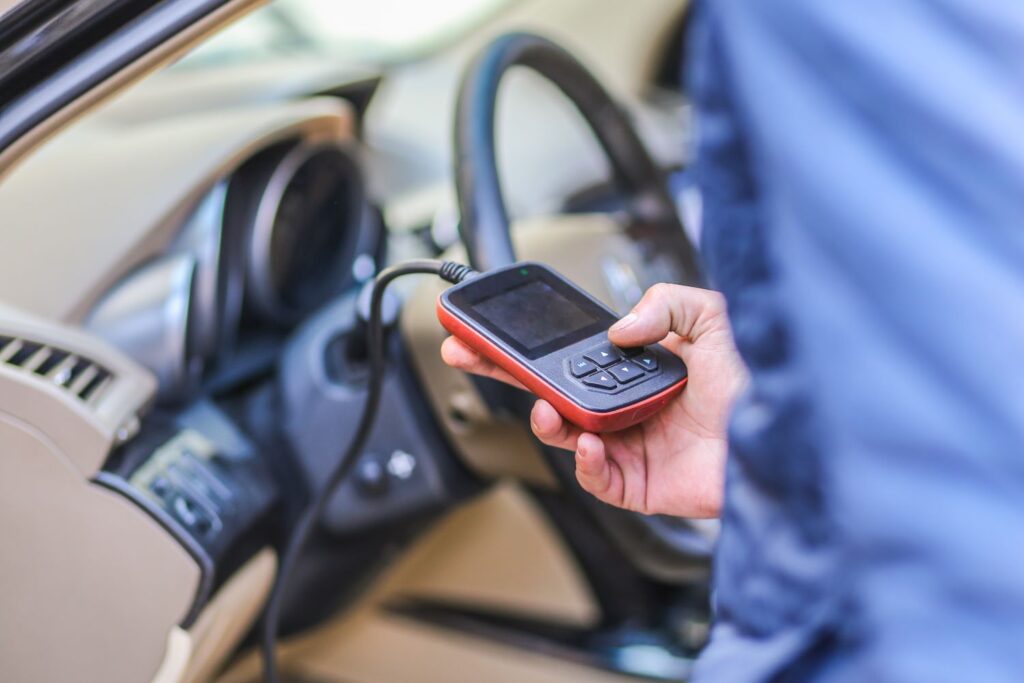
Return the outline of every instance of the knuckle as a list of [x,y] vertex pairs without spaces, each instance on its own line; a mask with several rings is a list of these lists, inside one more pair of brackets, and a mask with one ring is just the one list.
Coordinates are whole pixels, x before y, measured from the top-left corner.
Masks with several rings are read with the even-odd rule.
[[653,301],[658,302],[666,302],[672,299],[676,292],[677,286],[667,283],[658,283],[649,288],[647,294],[644,298],[649,298]]
[[666,313],[671,316],[674,310],[679,308],[683,289],[682,286],[665,283],[658,283],[650,288],[648,293],[649,299],[646,303],[652,311],[655,311],[662,315]]
[[681,286],[665,283],[658,283],[649,288],[637,308],[637,313],[646,319],[648,325],[656,325],[666,333],[678,326]]
[[725,297],[719,292],[711,290],[704,290],[706,293],[706,306],[709,312],[715,315],[724,314],[727,309],[727,303]]
[[576,473],[578,481],[583,489],[595,497],[602,498],[605,493],[607,486],[597,477],[590,473],[584,471],[577,467]]
[[582,489],[583,489],[592,495],[597,495],[589,476],[578,467],[576,468],[576,477],[578,482]]
[[599,485],[595,486],[595,493],[603,500],[607,502],[611,502],[612,497],[612,478],[609,476],[605,476],[601,480]]

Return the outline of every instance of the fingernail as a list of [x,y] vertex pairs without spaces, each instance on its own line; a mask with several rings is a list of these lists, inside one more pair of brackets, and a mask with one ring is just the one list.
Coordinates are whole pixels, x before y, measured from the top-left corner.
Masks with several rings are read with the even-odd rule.
[[611,326],[610,330],[616,330],[616,331],[624,329],[637,321],[638,317],[635,313],[630,313]]

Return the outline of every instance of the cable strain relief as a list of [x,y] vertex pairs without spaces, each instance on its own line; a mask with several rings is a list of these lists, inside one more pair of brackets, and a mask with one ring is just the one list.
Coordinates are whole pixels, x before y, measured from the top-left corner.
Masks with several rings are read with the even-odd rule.
[[444,261],[440,268],[438,274],[441,278],[450,283],[457,284],[476,274],[472,268],[466,265],[451,261]]

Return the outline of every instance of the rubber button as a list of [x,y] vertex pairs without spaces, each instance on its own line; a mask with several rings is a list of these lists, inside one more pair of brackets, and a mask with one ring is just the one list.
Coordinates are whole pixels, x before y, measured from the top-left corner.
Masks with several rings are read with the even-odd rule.
[[571,372],[574,377],[581,377],[589,374],[597,370],[597,366],[592,362],[584,358],[580,357],[573,360],[570,365]]
[[615,389],[617,385],[610,373],[602,372],[590,375],[582,379],[582,382],[586,385],[593,387],[605,389]]
[[647,371],[653,371],[658,369],[658,362],[652,353],[644,353],[630,359],[635,363],[639,365]]
[[586,352],[585,357],[593,362],[598,366],[603,368],[620,361],[622,357],[618,349],[608,342]]
[[624,383],[635,381],[645,374],[639,367],[628,362],[624,362],[609,368],[608,372],[614,376],[619,382]]

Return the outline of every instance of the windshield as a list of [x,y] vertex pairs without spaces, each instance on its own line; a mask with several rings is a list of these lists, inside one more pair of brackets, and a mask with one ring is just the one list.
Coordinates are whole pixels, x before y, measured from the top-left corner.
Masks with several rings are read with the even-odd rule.
[[514,0],[430,0],[419,2],[404,0],[278,0],[228,28],[180,61],[178,68],[192,68],[301,55],[318,54],[344,62],[363,64],[379,64],[400,61],[444,45]]

